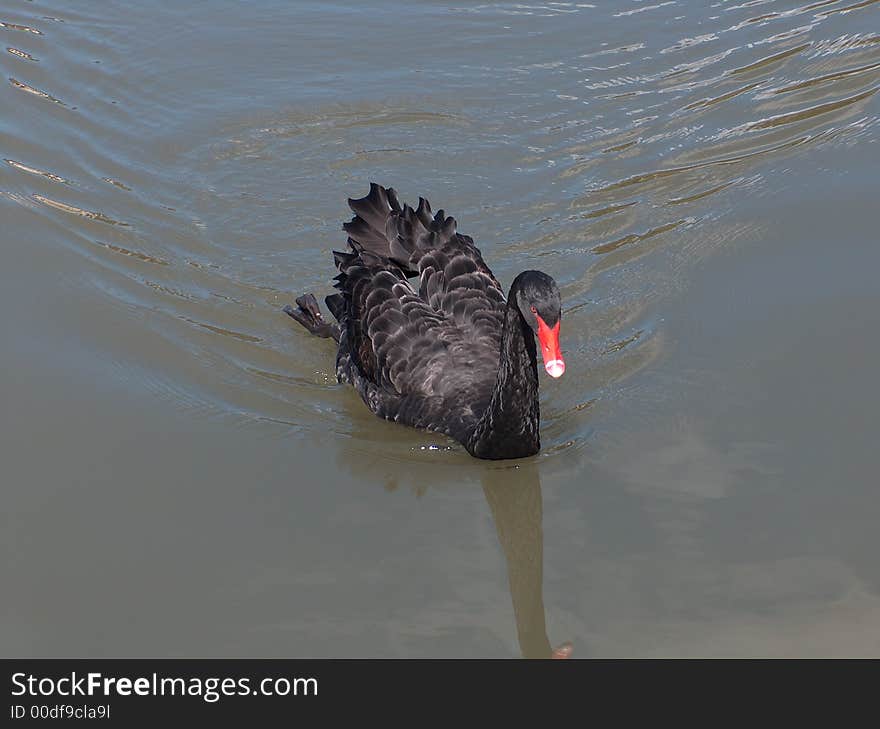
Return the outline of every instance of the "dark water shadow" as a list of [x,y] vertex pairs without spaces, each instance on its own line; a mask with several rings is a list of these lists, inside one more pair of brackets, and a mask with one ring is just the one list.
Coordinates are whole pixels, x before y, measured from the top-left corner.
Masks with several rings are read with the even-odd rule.
[[[349,444],[338,452],[337,462],[363,482],[381,486],[391,494],[408,488],[419,499],[429,491],[449,492],[481,485],[505,559],[521,654],[525,658],[569,658],[573,649],[569,642],[553,648],[547,634],[543,589],[543,497],[540,471],[549,464],[541,456],[510,461],[481,461],[468,455],[461,446],[445,436],[384,421],[365,411],[359,399],[354,397],[343,406],[352,423]],[[471,500],[460,503],[473,505]]]
[[506,559],[510,592],[514,610],[521,653],[524,658],[564,658],[571,654],[571,646],[565,643],[554,650],[547,635],[545,607],[543,597],[543,503],[540,477],[537,464],[533,461],[506,468],[486,468],[481,481],[485,497],[491,511],[499,540]]

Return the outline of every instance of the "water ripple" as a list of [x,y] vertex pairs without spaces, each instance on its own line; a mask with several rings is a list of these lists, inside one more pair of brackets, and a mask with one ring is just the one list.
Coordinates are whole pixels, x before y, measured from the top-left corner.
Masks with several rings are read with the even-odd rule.
[[[711,9],[673,0],[613,3],[498,2],[462,7],[417,4],[398,16],[386,3],[359,17],[359,30],[375,43],[350,45],[342,58],[320,54],[315,44],[349,38],[350,27],[311,25],[314,10],[303,10],[301,21],[315,36],[282,43],[269,26],[260,26],[268,57],[300,59],[287,67],[253,65],[243,29],[228,30],[221,56],[206,42],[223,22],[196,27],[182,9],[159,27],[133,6],[128,11],[153,32],[132,37],[128,16],[67,8],[46,41],[39,16],[0,23],[8,35],[4,164],[0,168],[3,200],[27,206],[65,249],[80,257],[94,290],[120,306],[180,356],[177,365],[185,402],[208,403],[238,419],[342,435],[379,457],[423,458],[426,439],[391,428],[375,433],[348,389],[334,387],[332,347],[301,335],[279,309],[299,293],[329,291],[330,251],[344,244],[345,198],[361,192],[369,179],[394,185],[408,201],[424,195],[453,213],[504,282],[533,262],[558,279],[564,293],[572,378],[544,392],[548,455],[565,459],[591,441],[591,430],[664,351],[665,325],[651,320],[650,307],[686,284],[695,262],[758,234],[757,224],[733,214],[750,199],[781,188],[835,145],[861,144],[876,137],[880,37],[865,24],[876,2],[720,3]],[[185,64],[174,49],[189,32],[204,55]],[[17,92],[70,109],[68,101],[82,104],[78,114],[55,113]],[[203,69],[224,67],[230,56],[241,62],[209,80]],[[408,32],[391,34],[391,18]]]

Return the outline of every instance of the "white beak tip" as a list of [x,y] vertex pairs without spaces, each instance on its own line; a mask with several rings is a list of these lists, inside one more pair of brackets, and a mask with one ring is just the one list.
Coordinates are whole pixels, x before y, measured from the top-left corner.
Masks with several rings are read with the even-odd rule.
[[565,364],[563,360],[559,359],[556,359],[545,362],[545,369],[550,376],[554,378],[558,378],[562,376],[565,370]]

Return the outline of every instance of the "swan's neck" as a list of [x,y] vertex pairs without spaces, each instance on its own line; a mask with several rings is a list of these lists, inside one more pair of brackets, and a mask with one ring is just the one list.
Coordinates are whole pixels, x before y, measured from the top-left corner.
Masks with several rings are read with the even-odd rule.
[[474,455],[481,458],[496,459],[517,458],[533,455],[540,450],[537,356],[534,334],[525,322],[514,304],[515,297],[511,291],[503,326],[498,374],[489,405],[465,447]]

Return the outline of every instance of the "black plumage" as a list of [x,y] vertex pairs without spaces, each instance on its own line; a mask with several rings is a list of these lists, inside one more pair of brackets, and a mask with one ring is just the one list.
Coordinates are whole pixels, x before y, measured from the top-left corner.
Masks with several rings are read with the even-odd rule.
[[[297,298],[298,309],[284,309],[314,334],[338,340],[336,367],[338,380],[352,384],[374,414],[394,421],[447,434],[462,443],[472,455],[483,458],[514,458],[532,455],[540,450],[536,333],[542,340],[547,371],[558,377],[564,368],[556,339],[561,311],[558,288],[550,277],[538,271],[524,271],[514,280],[508,299],[470,237],[458,233],[455,219],[440,211],[433,215],[428,201],[420,197],[418,207],[401,206],[393,189],[373,184],[365,198],[348,200],[355,217],[343,226],[348,235],[349,252],[334,251],[337,293],[325,299],[339,326],[325,323],[312,295]],[[558,369],[552,370],[547,358],[552,349]]]

